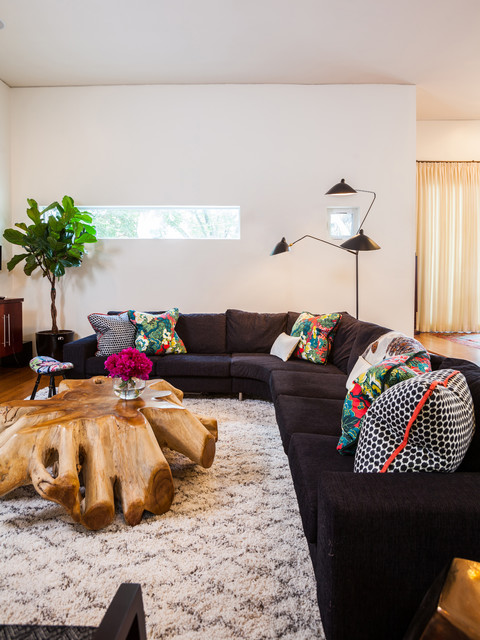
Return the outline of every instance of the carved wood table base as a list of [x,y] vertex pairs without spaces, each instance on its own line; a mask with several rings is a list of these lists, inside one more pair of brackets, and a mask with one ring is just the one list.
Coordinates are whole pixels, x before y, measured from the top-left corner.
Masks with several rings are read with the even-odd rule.
[[33,484],[39,495],[62,505],[76,521],[91,529],[97,530],[110,524],[115,516],[115,497],[120,500],[126,524],[133,525],[140,523],[144,509],[158,515],[170,509],[174,493],[171,470],[162,450],[163,445],[179,452],[206,469],[213,464],[217,434],[217,420],[194,415],[182,405],[183,393],[163,380],[150,381],[140,399],[124,401],[114,395],[112,378],[100,376],[85,380],[63,380],[59,388],[59,394],[48,400],[19,401],[0,403],[0,497],[19,486]]

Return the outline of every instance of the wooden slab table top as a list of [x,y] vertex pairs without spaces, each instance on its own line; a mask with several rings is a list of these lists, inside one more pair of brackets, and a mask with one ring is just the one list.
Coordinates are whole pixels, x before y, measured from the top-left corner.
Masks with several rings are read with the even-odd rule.
[[121,400],[114,394],[112,378],[100,376],[84,380],[65,380],[60,383],[58,395],[46,400],[4,402],[0,404],[0,497],[19,486],[32,484],[42,497],[60,504],[69,512],[74,521],[94,530],[107,526],[115,518],[115,497],[120,499],[125,520],[130,525],[138,524],[145,510],[158,515],[166,512],[171,506],[174,490],[170,467],[162,451],[163,445],[178,451],[206,469],[213,464],[217,434],[217,423],[215,419],[196,416],[182,405],[183,392],[163,380],[149,381],[142,397],[132,400]]

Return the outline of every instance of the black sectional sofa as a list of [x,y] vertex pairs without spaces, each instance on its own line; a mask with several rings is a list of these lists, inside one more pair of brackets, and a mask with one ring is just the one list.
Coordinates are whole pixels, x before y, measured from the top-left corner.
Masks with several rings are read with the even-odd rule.
[[[186,392],[241,393],[273,401],[284,450],[287,455],[298,500],[302,522],[317,580],[317,597],[327,640],[395,640],[403,637],[424,595],[435,578],[455,556],[480,561],[480,435],[477,431],[461,466],[455,473],[397,473],[377,474],[353,473],[353,456],[340,456],[336,450],[347,378],[358,357],[370,343],[390,329],[370,323],[359,321],[344,312],[338,325],[328,363],[320,366],[294,358],[286,362],[268,353],[279,333],[289,333],[299,313],[265,314],[229,310],[218,314],[186,314],[180,316],[176,329],[186,346],[188,354],[153,357],[152,377],[163,377]],[[64,346],[64,359],[74,363],[73,377],[105,376],[104,358],[96,357],[96,336],[92,335]],[[458,369],[466,376],[474,402],[476,422],[480,426],[480,368],[471,362],[432,355],[432,369]]]

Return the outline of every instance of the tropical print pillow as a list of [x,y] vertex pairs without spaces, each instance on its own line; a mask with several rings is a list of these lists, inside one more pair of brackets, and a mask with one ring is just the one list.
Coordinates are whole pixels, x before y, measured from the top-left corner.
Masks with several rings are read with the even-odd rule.
[[292,328],[291,335],[301,338],[293,356],[302,359],[318,364],[326,364],[338,323],[341,318],[341,313],[335,313],[316,316],[308,312],[304,312],[300,314]]
[[184,343],[175,331],[175,326],[179,316],[179,312],[178,308],[172,308],[164,313],[156,315],[137,311],[129,310],[128,315],[130,320],[136,327],[135,347],[141,352],[143,352],[147,355],[180,354],[187,352]]
[[378,338],[368,346],[364,352],[360,355],[349,376],[346,386],[349,390],[354,381],[360,374],[365,372],[372,366],[378,364],[389,357],[406,353],[413,353],[423,350],[423,345],[415,339],[400,332],[391,331]]
[[416,353],[399,354],[386,359],[362,373],[356,378],[346,397],[343,408],[341,426],[342,434],[337,445],[337,450],[342,454],[354,454],[355,452],[363,418],[374,401],[383,391],[403,381],[431,371],[431,364],[428,352],[423,350]]

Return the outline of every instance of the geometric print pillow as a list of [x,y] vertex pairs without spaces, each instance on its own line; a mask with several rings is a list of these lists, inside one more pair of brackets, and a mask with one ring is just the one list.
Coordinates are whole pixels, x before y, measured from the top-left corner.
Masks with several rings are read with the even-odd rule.
[[342,316],[340,313],[334,313],[317,316],[307,312],[302,312],[298,317],[291,330],[291,336],[299,337],[299,343],[293,355],[298,358],[303,359],[318,364],[326,364],[333,342],[338,323]]
[[187,352],[185,345],[174,329],[179,316],[179,308],[174,308],[157,315],[130,310],[128,312],[128,317],[135,327],[136,331],[135,346],[140,352],[144,352],[147,355],[180,354]]
[[97,349],[96,356],[108,356],[119,352],[125,348],[134,347],[135,327],[129,320],[127,311],[116,315],[110,315],[94,313],[88,316],[89,321],[97,335]]
[[458,371],[446,369],[431,372],[406,380],[387,390],[373,403],[363,418],[354,464],[354,472],[453,472],[458,468],[470,444],[475,428],[475,422],[472,398],[464,375]]

